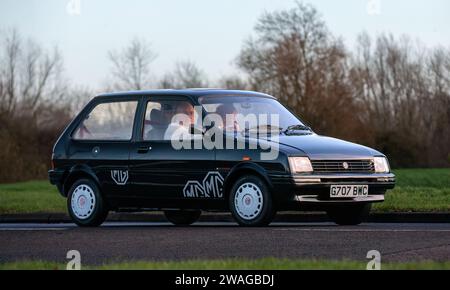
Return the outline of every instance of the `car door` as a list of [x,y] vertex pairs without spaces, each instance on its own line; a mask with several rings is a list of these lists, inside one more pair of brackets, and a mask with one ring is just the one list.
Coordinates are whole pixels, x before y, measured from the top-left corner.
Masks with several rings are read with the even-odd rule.
[[[192,111],[186,112],[185,108],[189,107],[193,108],[194,104],[190,98],[179,96],[166,96],[160,97],[154,96],[145,98],[144,103],[145,110],[142,111],[140,136],[130,147],[130,182],[132,194],[144,199],[163,202],[161,203],[152,203],[153,205],[162,204],[168,204],[172,201],[189,200],[204,200],[212,197],[204,194],[203,183],[208,174],[215,171],[215,150],[193,149],[194,140],[190,140],[192,149],[181,148],[175,148],[169,135],[173,128],[175,115],[184,114],[190,118]],[[197,140],[202,138],[201,134],[196,136]]]
[[98,178],[102,192],[108,196],[113,197],[128,197],[129,190],[128,185],[129,172],[128,170],[130,142],[132,138],[133,131],[139,99],[138,97],[118,97],[111,99],[103,99],[93,104],[87,109],[87,113],[74,131],[71,136],[71,145],[69,149],[70,159],[76,163],[78,167],[81,167],[94,173]]

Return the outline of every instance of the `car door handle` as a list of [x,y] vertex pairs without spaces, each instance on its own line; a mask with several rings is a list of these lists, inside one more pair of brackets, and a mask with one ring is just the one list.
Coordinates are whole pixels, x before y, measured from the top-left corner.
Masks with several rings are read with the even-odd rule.
[[153,147],[147,146],[141,146],[143,147],[139,147],[137,151],[140,154],[144,154],[149,152],[152,148]]

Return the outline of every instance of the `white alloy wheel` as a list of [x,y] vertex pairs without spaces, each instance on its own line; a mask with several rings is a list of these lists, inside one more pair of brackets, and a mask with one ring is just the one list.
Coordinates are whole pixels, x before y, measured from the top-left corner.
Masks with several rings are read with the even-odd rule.
[[77,218],[82,220],[86,219],[90,217],[94,211],[95,207],[96,199],[93,189],[88,185],[84,184],[80,184],[74,189],[71,199],[71,208],[73,213]]
[[242,219],[247,220],[251,220],[255,218],[260,214],[263,209],[263,195],[260,189],[256,184],[249,182],[243,184],[237,189],[234,200],[236,212]]

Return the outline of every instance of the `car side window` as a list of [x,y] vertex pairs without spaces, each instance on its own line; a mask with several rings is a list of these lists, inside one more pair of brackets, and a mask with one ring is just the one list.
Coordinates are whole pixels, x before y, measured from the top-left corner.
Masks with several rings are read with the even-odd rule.
[[193,105],[188,100],[162,100],[160,101],[149,101],[147,105],[144,123],[143,140],[148,141],[158,141],[171,140],[171,139],[175,132],[180,133],[180,131],[188,133],[190,126],[194,121],[194,113],[195,113]]
[[130,140],[132,136],[133,125],[138,101],[124,101],[122,102],[118,102],[100,103],[90,112],[80,124],[73,135],[73,138],[77,140],[119,140],[123,141]]

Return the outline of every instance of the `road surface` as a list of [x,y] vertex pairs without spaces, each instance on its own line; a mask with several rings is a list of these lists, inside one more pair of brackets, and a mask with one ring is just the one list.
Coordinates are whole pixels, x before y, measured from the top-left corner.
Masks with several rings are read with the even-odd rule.
[[341,227],[330,223],[275,223],[265,228],[242,228],[233,223],[198,223],[190,227],[176,227],[166,223],[107,223],[99,228],[79,228],[72,224],[0,224],[0,263],[24,260],[40,260],[67,263],[66,254],[69,250],[79,250],[83,263],[95,265],[111,262],[146,260],[158,261],[197,259],[246,258],[251,259],[269,257],[304,259],[314,258],[339,260],[344,259],[367,261],[366,256],[368,251],[377,250],[381,253],[383,261],[401,262],[431,260],[438,261],[450,261],[450,224],[373,224],[369,223],[358,226]]

